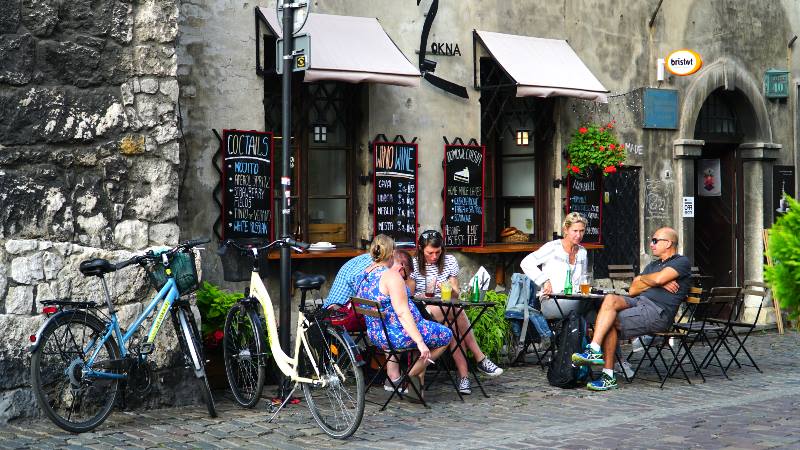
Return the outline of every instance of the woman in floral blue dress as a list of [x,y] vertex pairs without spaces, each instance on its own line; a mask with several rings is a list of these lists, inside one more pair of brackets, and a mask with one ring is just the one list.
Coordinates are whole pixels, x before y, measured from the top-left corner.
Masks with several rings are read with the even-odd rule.
[[[388,338],[395,349],[418,348],[420,357],[409,372],[410,380],[417,388],[417,392],[422,393],[424,371],[429,362],[439,357],[444,351],[452,339],[452,333],[450,329],[439,323],[423,319],[417,308],[409,297],[404,279],[398,271],[391,269],[393,262],[394,241],[389,236],[379,235],[373,240],[370,251],[373,262],[365,271],[363,277],[358,284],[356,296],[378,302],[385,313]],[[389,348],[387,337],[382,328],[380,319],[366,316],[367,332],[371,342],[385,350]]]

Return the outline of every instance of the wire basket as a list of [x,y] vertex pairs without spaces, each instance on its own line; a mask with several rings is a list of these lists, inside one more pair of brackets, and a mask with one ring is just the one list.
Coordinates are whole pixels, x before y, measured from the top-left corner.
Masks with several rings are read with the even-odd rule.
[[[174,253],[169,259],[169,266],[175,279],[177,289],[180,295],[186,294],[195,291],[199,284],[194,252],[193,251]],[[167,282],[168,278],[164,264],[159,260],[146,267],[150,281],[156,290],[160,290]]]
[[[223,270],[223,277],[225,281],[234,282],[250,281],[251,278],[253,257],[252,253],[242,251],[230,245],[220,257]],[[263,251],[258,253],[259,265],[259,274],[261,278],[266,278],[267,274],[267,252]],[[237,239],[237,243],[244,245],[248,245],[259,246],[263,245],[263,241],[256,239]]]

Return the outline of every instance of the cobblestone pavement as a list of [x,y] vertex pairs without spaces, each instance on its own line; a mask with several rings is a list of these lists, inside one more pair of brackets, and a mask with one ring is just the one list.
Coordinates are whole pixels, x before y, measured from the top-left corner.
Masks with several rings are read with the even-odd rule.
[[[797,352],[800,334],[791,330],[782,336],[771,332],[751,336],[749,345],[764,374],[750,367],[731,369],[731,380],[725,380],[712,367],[707,382],[690,384],[678,379],[669,380],[663,390],[651,382],[637,380],[609,393],[593,393],[584,389],[562,390],[547,385],[545,374],[535,365],[512,368],[499,378],[484,380],[490,399],[474,394],[461,403],[450,386],[434,385],[428,397],[432,407],[426,411],[419,405],[393,401],[385,412],[379,412],[377,406],[368,403],[360,430],[348,441],[330,440],[314,423],[304,403],[288,407],[272,424],[267,423],[266,401],[252,410],[240,409],[218,392],[220,417],[210,420],[201,406],[151,410],[116,412],[94,432],[77,435],[62,432],[45,418],[34,421],[14,422],[0,429],[0,448],[239,448],[274,448],[289,449],[312,448],[528,448],[532,447],[597,448],[800,448],[800,375]],[[384,398],[381,388],[369,392],[372,400]]]

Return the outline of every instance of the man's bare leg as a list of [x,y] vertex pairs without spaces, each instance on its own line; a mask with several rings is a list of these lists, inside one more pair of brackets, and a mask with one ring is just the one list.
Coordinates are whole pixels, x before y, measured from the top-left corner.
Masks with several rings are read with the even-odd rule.
[[[597,316],[594,328],[592,343],[597,345],[605,349],[604,340],[607,334],[609,334],[614,327],[617,320],[617,316],[618,312],[630,307],[626,301],[622,296],[611,294],[607,294],[604,298],[603,302]],[[614,339],[616,344],[616,330],[614,330],[615,337]],[[613,348],[611,353],[613,354]]]

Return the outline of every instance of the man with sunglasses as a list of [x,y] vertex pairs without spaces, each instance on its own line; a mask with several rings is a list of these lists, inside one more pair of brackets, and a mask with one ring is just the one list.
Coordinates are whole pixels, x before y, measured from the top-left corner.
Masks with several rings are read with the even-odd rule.
[[615,351],[619,339],[631,339],[643,335],[666,331],[671,327],[678,308],[688,293],[690,286],[691,264],[688,258],[677,253],[678,237],[674,229],[665,227],[657,230],[649,242],[650,250],[657,259],[647,265],[639,276],[635,277],[629,289],[630,296],[608,294],[604,298],[595,322],[592,342],[588,344],[583,352],[572,354],[572,360],[575,365],[604,365],[603,374],[600,379],[588,383],[587,388],[591,390],[604,391],[618,387],[613,371]]

